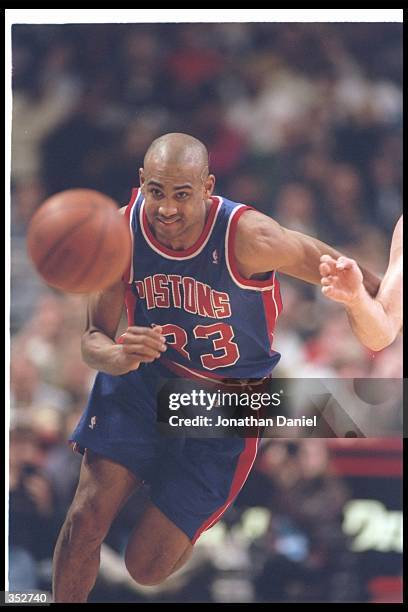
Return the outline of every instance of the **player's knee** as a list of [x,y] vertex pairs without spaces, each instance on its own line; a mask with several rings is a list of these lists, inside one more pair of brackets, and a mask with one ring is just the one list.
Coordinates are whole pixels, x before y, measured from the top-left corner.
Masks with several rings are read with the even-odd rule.
[[74,503],[71,507],[66,520],[67,532],[67,538],[71,541],[75,541],[89,544],[91,542],[101,542],[104,538],[110,526],[104,517],[97,510],[95,505],[90,501],[86,501],[79,503]]
[[125,555],[125,563],[128,571],[132,578],[139,584],[145,586],[154,586],[162,583],[170,575],[171,570],[158,561],[154,560],[147,561],[142,559],[135,560],[127,551]]

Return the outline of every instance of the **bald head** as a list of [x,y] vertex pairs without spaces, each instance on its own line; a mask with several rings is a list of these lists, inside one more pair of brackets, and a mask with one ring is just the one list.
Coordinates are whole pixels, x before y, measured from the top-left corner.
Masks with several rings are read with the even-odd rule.
[[187,134],[181,133],[170,133],[162,136],[153,141],[146,153],[144,159],[144,165],[145,169],[154,164],[159,164],[163,166],[188,167],[198,172],[203,179],[208,175],[209,169],[208,153],[207,149],[203,143],[197,139]]

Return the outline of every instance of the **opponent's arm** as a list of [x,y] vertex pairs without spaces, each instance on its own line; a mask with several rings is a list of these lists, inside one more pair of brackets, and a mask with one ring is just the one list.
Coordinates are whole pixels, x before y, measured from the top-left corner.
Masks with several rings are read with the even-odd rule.
[[[129,327],[121,339],[121,344],[115,343],[115,335],[120,322],[123,309],[126,284],[121,280],[114,285],[102,291],[90,295],[88,302],[86,330],[82,337],[81,346],[83,359],[88,366],[113,375],[121,375],[138,368],[141,362],[151,362],[161,355],[161,351],[165,350],[165,339],[161,334],[161,328],[157,327],[153,329],[134,326]],[[123,207],[119,212],[123,214]]]
[[357,338],[366,346],[374,351],[378,351],[390,345],[395,339],[402,327],[403,310],[402,305],[402,215],[394,228],[388,267],[380,286],[376,299],[371,298],[363,287],[361,270],[353,259],[341,258],[336,262],[328,255],[323,255],[320,269],[322,276],[322,293],[331,299],[343,303],[346,309],[350,324]]
[[[248,278],[257,273],[275,270],[313,284],[320,284],[320,275],[319,271],[320,257],[324,254],[329,254],[335,259],[341,256],[341,253],[319,240],[296,231],[287,229],[279,225],[276,221],[257,211],[249,210],[240,217],[238,223],[235,244],[235,254],[240,272],[244,277]],[[380,279],[370,272],[363,269],[363,283],[370,295],[376,295],[380,284]]]

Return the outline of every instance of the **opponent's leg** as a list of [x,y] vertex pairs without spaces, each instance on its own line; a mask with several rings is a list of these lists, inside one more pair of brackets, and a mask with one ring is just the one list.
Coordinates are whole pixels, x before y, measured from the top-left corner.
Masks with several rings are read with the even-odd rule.
[[100,562],[100,547],[116,515],[130,496],[141,483],[132,473],[123,466],[86,449],[82,463],[78,487],[73,501],[59,535],[54,554],[53,579],[53,588],[54,602],[86,602],[88,594],[95,584]]
[[182,531],[154,505],[150,502],[136,527],[130,536],[125,555],[126,566],[133,579],[140,584],[150,586],[161,583],[171,574],[182,566],[192,554],[193,547],[187,535]]

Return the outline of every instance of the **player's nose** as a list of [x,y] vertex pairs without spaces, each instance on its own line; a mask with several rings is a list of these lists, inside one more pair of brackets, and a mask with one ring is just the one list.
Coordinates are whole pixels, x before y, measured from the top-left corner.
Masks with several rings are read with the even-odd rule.
[[165,217],[166,218],[170,218],[178,214],[178,210],[176,206],[171,202],[165,201],[167,202],[161,202],[160,207],[159,205],[158,212],[159,216]]

